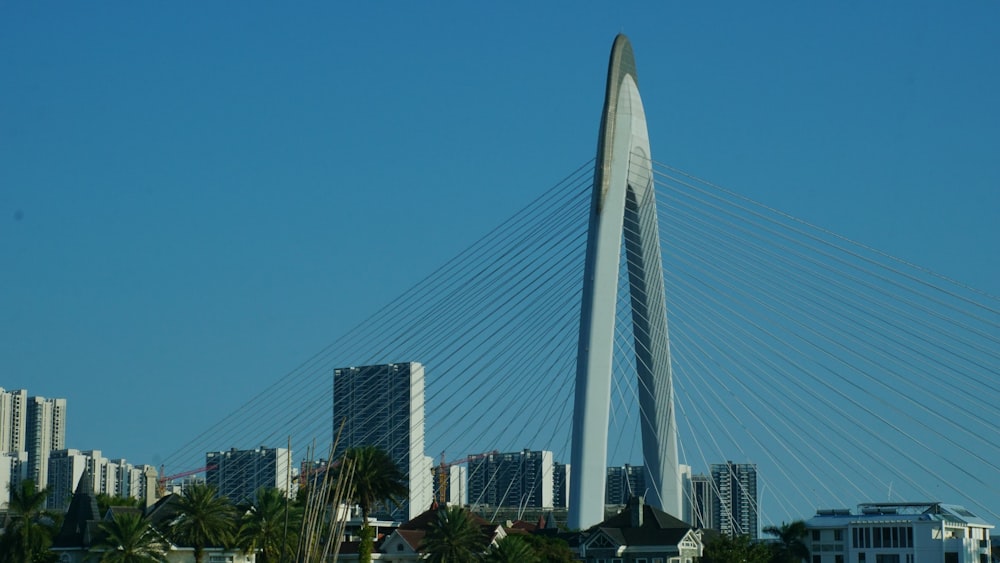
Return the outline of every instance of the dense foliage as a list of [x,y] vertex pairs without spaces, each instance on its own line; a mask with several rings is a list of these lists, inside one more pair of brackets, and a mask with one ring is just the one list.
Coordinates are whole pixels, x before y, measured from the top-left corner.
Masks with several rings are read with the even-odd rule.
[[533,547],[522,535],[508,535],[497,543],[485,556],[483,560],[487,563],[539,563],[540,560]]
[[480,560],[485,550],[485,539],[481,529],[467,510],[461,507],[449,507],[438,510],[435,519],[431,521],[423,541],[423,550],[427,555],[427,560],[433,563],[471,563]]
[[224,547],[233,545],[236,528],[236,509],[227,498],[218,496],[215,487],[202,483],[194,483],[186,488],[177,505],[177,516],[170,522],[168,535],[175,544],[193,547],[196,561],[202,563],[204,558],[204,548],[217,546]]
[[298,534],[301,524],[301,508],[287,499],[283,491],[275,488],[259,488],[255,494],[256,500],[251,504],[242,508],[236,542],[242,551],[257,554],[256,563],[272,563],[293,559],[298,540]]
[[767,545],[752,541],[748,535],[739,535],[731,538],[721,534],[714,533],[708,534],[703,538],[704,544],[704,551],[701,563],[770,563],[771,557],[771,551]]
[[91,549],[100,563],[157,563],[163,560],[167,547],[160,535],[141,514],[134,512],[115,513],[111,519],[100,524],[102,535]]
[[45,512],[45,503],[48,492],[44,489],[37,489],[33,480],[23,480],[19,486],[11,489],[8,510],[8,518],[3,536],[0,536],[0,560],[12,563],[34,563],[54,561],[54,555],[49,549],[56,531],[54,518]]
[[777,542],[771,544],[772,557],[771,563],[798,563],[809,558],[809,549],[804,540],[808,531],[804,522],[800,520],[785,524],[784,522],[779,526],[768,526],[762,529],[763,533],[777,537]]

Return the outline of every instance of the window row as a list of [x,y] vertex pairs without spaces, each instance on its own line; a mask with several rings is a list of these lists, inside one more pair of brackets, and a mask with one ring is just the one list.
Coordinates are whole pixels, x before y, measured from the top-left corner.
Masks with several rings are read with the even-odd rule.
[[904,548],[913,547],[913,528],[909,526],[872,526],[874,527],[852,528],[852,544],[854,548]]

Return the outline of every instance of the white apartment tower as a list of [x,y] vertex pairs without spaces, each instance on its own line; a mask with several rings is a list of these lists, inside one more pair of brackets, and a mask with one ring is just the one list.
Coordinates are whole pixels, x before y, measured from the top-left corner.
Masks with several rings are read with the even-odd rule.
[[51,451],[65,449],[66,399],[48,399],[41,397],[30,397],[27,402],[26,417],[26,449],[28,453],[28,478],[33,480],[41,487],[48,482],[48,462]]
[[85,470],[90,477],[91,488],[95,494],[104,494],[114,497],[130,497],[144,500],[150,485],[145,473],[150,469],[155,483],[155,469],[144,465],[137,468],[123,459],[110,460],[99,450],[60,449],[50,453],[47,461],[48,487],[47,507],[54,510],[62,510],[67,508]]
[[26,413],[28,398],[26,389],[7,391],[0,387],[0,453],[26,451],[25,431]]
[[[61,511],[66,509],[85,471],[91,463],[93,452],[84,452],[74,449],[62,449],[50,453],[47,457],[47,463],[46,472],[48,476],[47,484],[48,494],[46,498],[46,505],[49,510]],[[94,486],[95,494],[101,492],[98,487]],[[100,452],[96,452],[99,457]]]
[[333,375],[333,435],[341,434],[335,453],[335,459],[340,457],[348,447],[375,446],[385,450],[402,473],[408,477],[409,495],[402,510],[393,510],[383,515],[396,520],[409,520],[428,509],[432,503],[433,491],[431,460],[424,452],[424,368],[420,363],[407,362],[335,369]]
[[9,505],[10,493],[11,489],[19,487],[22,480],[26,478],[27,460],[27,453],[23,451],[17,452],[0,452],[0,511],[6,510]]

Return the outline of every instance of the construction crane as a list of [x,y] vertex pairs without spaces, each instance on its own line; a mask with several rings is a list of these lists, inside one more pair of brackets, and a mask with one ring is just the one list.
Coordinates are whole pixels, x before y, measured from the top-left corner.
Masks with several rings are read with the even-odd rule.
[[447,493],[449,477],[448,470],[451,466],[465,464],[472,461],[490,456],[499,454],[499,450],[492,450],[492,451],[479,454],[473,454],[463,458],[449,462],[446,461],[444,452],[441,453],[440,463],[437,467],[438,491],[438,498],[436,500],[441,507],[447,503]]
[[217,465],[210,465],[170,475],[164,475],[166,469],[161,464],[160,471],[161,476],[158,481],[158,497],[164,496],[166,492],[166,487],[167,483],[173,480],[205,472],[212,469],[216,469]]

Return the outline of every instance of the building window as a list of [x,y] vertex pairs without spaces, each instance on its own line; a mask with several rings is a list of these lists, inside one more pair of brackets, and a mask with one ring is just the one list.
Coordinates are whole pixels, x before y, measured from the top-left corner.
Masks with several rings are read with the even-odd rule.
[[822,563],[821,556],[819,555],[813,555],[812,558],[812,563]]
[[843,541],[843,530],[839,529],[835,529],[834,532],[834,541]]
[[812,533],[812,540],[815,541],[819,541],[821,536],[820,535],[820,531],[818,530],[812,530],[811,535]]
[[858,563],[865,563],[866,559],[865,552],[858,552]]
[[891,554],[876,554],[876,563],[900,563],[900,558],[898,553]]

